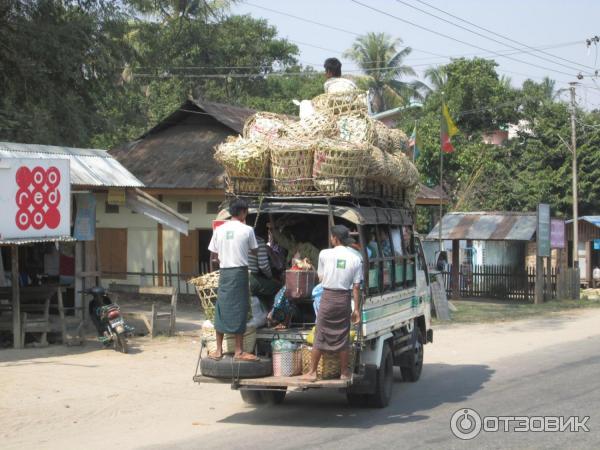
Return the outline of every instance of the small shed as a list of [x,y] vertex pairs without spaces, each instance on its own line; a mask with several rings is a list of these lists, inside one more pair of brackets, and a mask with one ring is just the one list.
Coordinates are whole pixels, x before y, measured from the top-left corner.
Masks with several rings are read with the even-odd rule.
[[[13,346],[20,347],[23,343],[21,312],[21,300],[29,293],[44,297],[44,316],[48,318],[48,291],[68,293],[72,307],[83,313],[84,297],[77,294],[89,283],[99,283],[101,260],[111,258],[110,252],[105,255],[98,251],[98,238],[96,226],[96,204],[99,196],[109,196],[112,203],[122,205],[131,211],[172,228],[180,233],[187,233],[188,219],[184,217],[141,190],[144,184],[104,150],[0,142],[0,176],[3,186],[0,196],[4,216],[0,217],[0,323],[8,322],[13,334]],[[108,249],[118,247],[121,242],[111,242]],[[4,268],[10,268],[10,277],[5,277]]]
[[[578,221],[578,260],[581,276],[581,283],[585,285],[591,285],[593,268],[600,267],[600,215],[581,216]],[[573,257],[573,219],[566,222],[567,227],[566,232],[568,244],[569,265],[572,265]]]

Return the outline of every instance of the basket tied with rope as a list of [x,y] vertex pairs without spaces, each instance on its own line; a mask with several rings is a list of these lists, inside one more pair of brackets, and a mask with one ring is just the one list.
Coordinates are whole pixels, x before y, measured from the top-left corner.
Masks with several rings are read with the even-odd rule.
[[[234,188],[244,192],[261,192],[265,191],[268,185],[269,167],[269,157],[268,142],[260,140],[252,140],[241,138],[230,138],[224,143],[218,146],[214,158],[224,166],[227,176],[227,193],[234,193]],[[230,180],[239,179],[239,186],[234,186]]]
[[313,185],[312,174],[315,147],[316,143],[312,140],[294,140],[287,138],[281,138],[271,142],[270,146],[271,154],[271,170],[273,181],[273,191],[280,193],[299,193],[311,190]]

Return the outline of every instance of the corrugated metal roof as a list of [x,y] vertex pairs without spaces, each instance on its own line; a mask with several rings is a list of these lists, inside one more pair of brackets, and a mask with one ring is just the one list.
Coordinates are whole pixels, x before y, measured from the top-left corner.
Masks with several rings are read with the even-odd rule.
[[76,240],[72,237],[68,236],[55,236],[53,237],[46,237],[24,238],[20,238],[0,240],[0,245],[25,245],[41,243],[56,242],[73,242]]
[[[600,228],[600,216],[583,216],[579,218],[580,221],[583,220],[588,222]],[[567,220],[566,223],[568,224],[573,222],[572,218],[571,220]]]
[[122,187],[144,187],[143,183],[132,174],[106,151],[97,149],[84,149],[54,146],[0,142],[0,159],[30,158],[45,159],[68,159],[70,163],[71,184],[83,186]]
[[[442,239],[451,240],[457,239],[462,240],[502,240],[525,241],[531,240],[536,230],[536,213],[488,212],[472,212],[466,213],[456,212],[446,214],[442,220]],[[439,235],[439,222],[428,235],[427,239],[437,239]]]

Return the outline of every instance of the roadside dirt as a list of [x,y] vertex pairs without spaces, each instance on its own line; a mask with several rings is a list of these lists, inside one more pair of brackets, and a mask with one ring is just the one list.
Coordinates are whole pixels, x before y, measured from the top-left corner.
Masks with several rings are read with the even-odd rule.
[[[243,425],[222,423],[222,419],[238,412],[253,409],[242,403],[238,393],[229,389],[227,385],[198,385],[191,382],[199,348],[198,336],[194,336],[193,324],[189,324],[186,335],[173,338],[134,338],[131,342],[131,353],[126,355],[103,349],[94,340],[79,348],[68,348],[56,345],[44,349],[0,350],[0,440],[4,449],[11,448],[77,449],[136,448],[187,439],[197,439],[200,447],[204,433],[223,431],[232,432]],[[600,334],[600,310],[580,310],[537,319],[494,324],[439,326],[435,331],[433,345],[426,346],[426,363],[462,364],[489,363],[502,357]]]

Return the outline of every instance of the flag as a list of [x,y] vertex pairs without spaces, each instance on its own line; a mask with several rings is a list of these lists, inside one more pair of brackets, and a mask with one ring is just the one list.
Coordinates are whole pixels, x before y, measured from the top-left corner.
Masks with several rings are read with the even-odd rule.
[[420,148],[422,148],[422,144],[420,135],[418,132],[416,124],[410,137],[409,142],[409,146],[413,148],[413,160],[415,160],[419,157],[420,153]]
[[441,132],[441,148],[442,152],[447,153],[451,153],[455,150],[451,142],[451,138],[459,132],[457,127],[450,116],[450,114],[447,106],[444,102],[442,105]]

